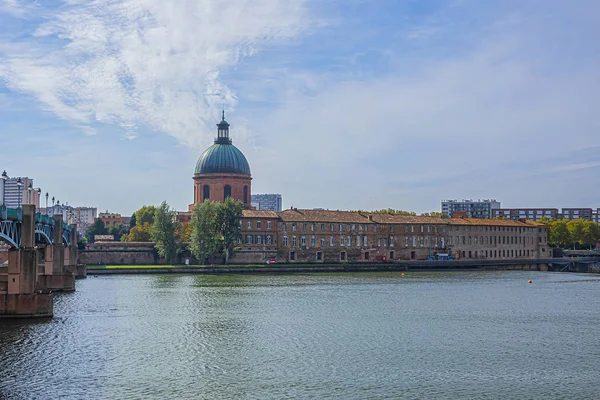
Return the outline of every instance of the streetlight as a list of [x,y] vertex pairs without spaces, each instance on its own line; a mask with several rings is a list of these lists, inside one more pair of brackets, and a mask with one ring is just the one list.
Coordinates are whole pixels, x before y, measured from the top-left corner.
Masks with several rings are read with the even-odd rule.
[[21,207],[21,201],[22,193],[21,188],[23,184],[21,179],[20,176],[17,180],[18,194],[18,209],[22,208]]
[[3,182],[3,190],[2,203],[3,207],[6,203],[5,194],[6,181],[8,178],[8,176],[6,170],[4,170],[1,176],[1,178]]
[[33,187],[32,189],[32,184],[30,181],[28,188],[28,204],[31,204],[31,199],[32,193]]
[[49,196],[48,192],[46,192],[45,197],[45,205],[46,215],[48,215],[48,200]]
[[39,212],[41,216],[41,188],[39,188],[37,189],[38,195],[37,201],[38,203],[38,214]]

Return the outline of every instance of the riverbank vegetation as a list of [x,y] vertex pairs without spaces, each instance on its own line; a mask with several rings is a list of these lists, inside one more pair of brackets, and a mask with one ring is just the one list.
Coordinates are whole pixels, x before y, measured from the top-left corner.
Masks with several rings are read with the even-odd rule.
[[550,220],[544,218],[537,222],[542,223],[548,227],[549,233],[548,243],[555,247],[577,249],[590,249],[596,246],[597,243],[600,243],[600,225],[594,222],[581,219],[568,220]]

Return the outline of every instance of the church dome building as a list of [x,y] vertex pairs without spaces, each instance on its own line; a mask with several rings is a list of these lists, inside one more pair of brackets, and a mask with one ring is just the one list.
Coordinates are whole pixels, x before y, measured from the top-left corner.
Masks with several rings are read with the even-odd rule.
[[251,172],[247,159],[239,149],[233,145],[229,133],[229,125],[225,120],[223,110],[222,121],[217,125],[218,129],[214,144],[204,151],[198,160],[194,173],[194,205],[207,200],[218,202],[222,202],[228,197],[241,201],[246,208],[250,208],[251,190]]

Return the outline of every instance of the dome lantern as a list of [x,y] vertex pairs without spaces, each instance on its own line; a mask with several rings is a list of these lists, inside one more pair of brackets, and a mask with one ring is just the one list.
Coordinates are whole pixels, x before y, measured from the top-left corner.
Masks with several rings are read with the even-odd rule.
[[215,144],[231,144],[232,142],[230,138],[229,137],[229,127],[230,125],[225,121],[224,114],[224,109],[222,112],[222,118],[221,122],[217,125],[218,128],[217,137],[215,140]]

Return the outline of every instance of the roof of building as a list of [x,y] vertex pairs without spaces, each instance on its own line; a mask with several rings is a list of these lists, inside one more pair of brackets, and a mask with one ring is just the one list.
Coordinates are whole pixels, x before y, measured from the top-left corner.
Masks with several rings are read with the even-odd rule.
[[278,218],[278,214],[274,211],[266,210],[243,210],[243,217],[246,218]]
[[496,219],[467,218],[452,218],[448,219],[449,223],[453,225],[458,225],[497,226],[529,227],[532,226],[544,226],[543,224],[529,220]]
[[414,223],[433,224],[448,224],[449,219],[447,218],[424,216],[400,215],[396,214],[376,213],[366,213],[365,215],[371,216],[373,221],[377,223],[385,223],[408,224]]
[[221,123],[217,124],[218,130],[218,135],[213,145],[204,151],[197,162],[194,174],[229,173],[244,174],[248,175],[252,174],[247,160],[241,151],[233,145],[229,135],[229,125],[225,120],[225,115],[223,110]]
[[195,174],[216,173],[237,173],[250,175],[251,173],[249,165],[247,160],[243,154],[238,148],[231,144],[215,143],[205,151],[200,157],[196,165]]
[[350,211],[323,210],[305,209],[297,209],[289,209],[278,212],[279,217],[285,222],[307,222],[350,223],[370,223],[368,218],[358,212]]
[[447,218],[424,216],[401,215],[381,213],[371,213],[351,211],[327,210],[303,209],[297,209],[289,209],[276,213],[283,222],[313,222],[336,223],[354,223],[363,224],[367,223],[390,224],[427,224],[460,225],[489,226],[507,226],[520,227],[543,226],[543,224],[529,220],[492,219],[470,218]]

